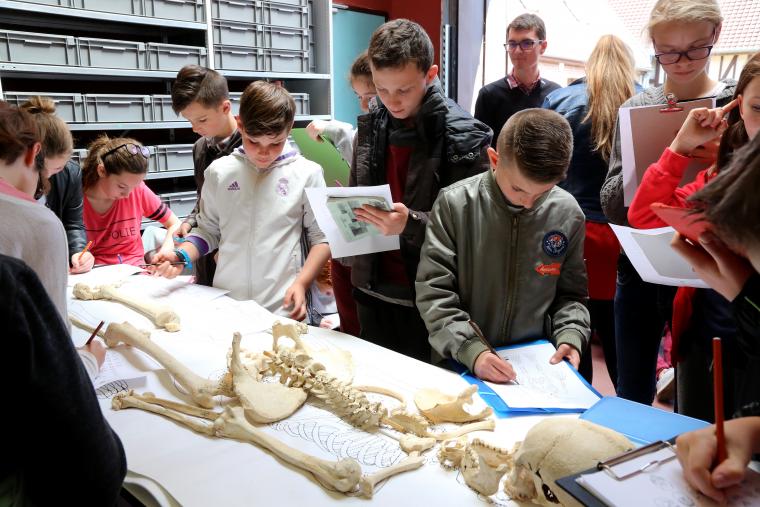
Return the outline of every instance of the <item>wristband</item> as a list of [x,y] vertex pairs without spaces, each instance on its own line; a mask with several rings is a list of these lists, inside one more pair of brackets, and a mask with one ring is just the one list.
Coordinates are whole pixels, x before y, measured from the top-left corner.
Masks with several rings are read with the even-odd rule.
[[186,264],[185,265],[186,269],[192,270],[193,265],[191,260],[187,252],[181,249],[175,249],[174,252],[177,257],[182,261]]

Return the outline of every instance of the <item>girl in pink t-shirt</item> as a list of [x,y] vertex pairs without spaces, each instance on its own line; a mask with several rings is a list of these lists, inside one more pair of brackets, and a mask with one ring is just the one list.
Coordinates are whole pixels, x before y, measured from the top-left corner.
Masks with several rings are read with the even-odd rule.
[[144,251],[140,233],[142,217],[160,222],[168,231],[159,252],[171,253],[174,248],[173,237],[180,224],[176,216],[143,182],[147,172],[149,151],[134,139],[102,136],[94,141],[89,147],[88,155],[82,165],[82,175],[84,195],[83,206],[83,218],[88,241],[93,241],[90,250],[95,257],[96,264],[112,264],[123,263],[137,265],[144,264]]

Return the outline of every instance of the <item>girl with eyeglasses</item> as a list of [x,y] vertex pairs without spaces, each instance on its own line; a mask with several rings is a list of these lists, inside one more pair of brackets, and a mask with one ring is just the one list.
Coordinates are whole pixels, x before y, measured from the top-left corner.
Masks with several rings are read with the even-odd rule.
[[90,250],[94,256],[96,264],[112,264],[123,263],[137,265],[144,264],[144,250],[140,232],[143,217],[161,223],[168,231],[158,253],[172,254],[174,248],[173,237],[180,224],[178,217],[143,183],[148,170],[150,151],[136,140],[128,138],[110,138],[103,136],[94,141],[89,147],[87,156],[82,165],[83,190],[85,195],[83,217],[88,240],[93,242]]
[[[755,54],[744,66],[734,93],[734,99],[726,106],[713,109],[701,108],[692,110],[670,146],[666,148],[659,160],[647,169],[628,211],[628,219],[632,226],[645,229],[667,226],[649,209],[652,203],[659,202],[678,207],[688,207],[687,198],[702,188],[727,166],[735,151],[744,145],[760,131],[760,54]],[[673,310],[673,348],[680,360],[677,370],[678,411],[701,418],[701,411],[710,411],[705,402],[704,389],[711,389],[709,370],[711,358],[709,337],[719,336],[726,340],[736,339],[736,328],[730,308],[742,288],[740,283],[726,289],[715,291],[682,287],[677,290]],[[739,353],[733,358],[729,356],[736,342],[728,341],[727,356],[733,367],[727,374],[733,376],[735,408],[755,399],[745,395],[750,392],[760,393],[760,374],[754,374],[760,364],[749,361],[745,354]],[[697,174],[694,181],[680,188],[678,186],[694,152],[710,142],[719,142],[718,158],[715,164]],[[741,275],[746,282],[752,271],[748,266]]]
[[[648,29],[655,53],[666,75],[665,84],[647,89],[625,102],[622,107],[667,104],[666,95],[673,94],[677,100],[682,101],[714,96],[719,107],[731,101],[736,83],[733,79],[714,81],[707,73],[708,57],[720,34],[722,18],[717,0],[658,0],[651,12]],[[617,392],[618,396],[651,405],[655,394],[657,355],[664,328],[671,318],[675,288],[643,282],[625,254],[621,254],[618,263],[617,284],[614,304],[618,375]],[[627,210],[624,204],[621,147],[618,125],[609,164],[609,170],[600,194],[602,209],[611,223],[627,225]],[[717,148],[716,143],[707,143],[692,152],[692,156],[715,160]]]

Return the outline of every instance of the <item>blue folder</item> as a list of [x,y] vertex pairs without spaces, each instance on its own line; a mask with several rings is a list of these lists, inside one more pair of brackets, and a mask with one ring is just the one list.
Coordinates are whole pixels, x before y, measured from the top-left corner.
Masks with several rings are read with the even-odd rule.
[[[487,404],[492,407],[496,416],[500,418],[522,415],[533,415],[561,413],[583,413],[587,408],[533,408],[529,407],[513,408],[508,406],[506,402],[485,383],[473,375],[459,363],[456,363],[455,370],[459,372],[462,378],[471,384],[478,386],[478,393]],[[497,351],[514,349],[544,343],[551,343],[547,340],[543,339],[496,348]],[[566,366],[572,370],[587,388],[600,398],[601,394],[597,391],[565,360]]]
[[660,440],[667,441],[682,433],[710,426],[708,422],[679,414],[665,411],[657,408],[617,397],[604,397],[580,416],[580,418],[614,430],[624,435],[635,444],[645,445]]

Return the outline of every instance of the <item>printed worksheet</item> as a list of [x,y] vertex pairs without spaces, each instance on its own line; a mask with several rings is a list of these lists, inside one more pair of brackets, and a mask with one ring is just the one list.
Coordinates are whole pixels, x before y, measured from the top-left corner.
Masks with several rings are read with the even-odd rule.
[[[618,480],[605,471],[583,475],[575,481],[608,505],[618,507],[639,507],[643,505],[661,506],[708,507],[717,507],[717,503],[692,488],[684,479],[682,467],[671,449],[667,448],[638,457],[613,467],[613,471],[620,477],[641,469],[649,463],[659,462],[658,466],[651,466],[623,480]],[[760,505],[760,474],[748,468],[746,480],[738,487],[729,491],[727,506],[748,507]]]
[[517,383],[500,384],[485,382],[511,409],[522,408],[535,408],[588,409],[601,398],[586,384],[569,363],[563,361],[553,366],[548,362],[556,350],[552,344],[543,340],[536,343],[496,351],[499,355],[511,364],[517,375]]

